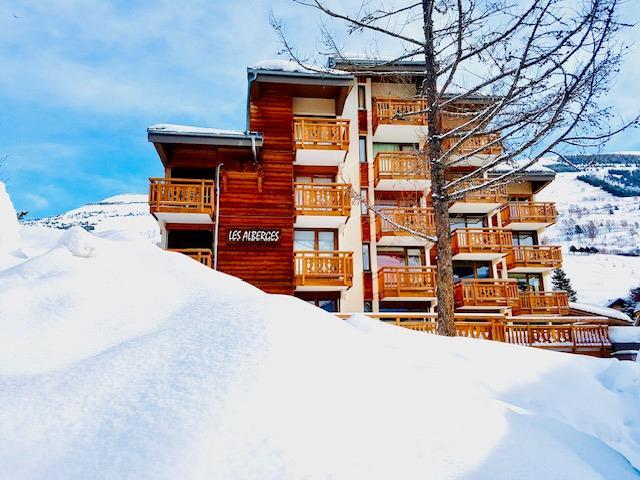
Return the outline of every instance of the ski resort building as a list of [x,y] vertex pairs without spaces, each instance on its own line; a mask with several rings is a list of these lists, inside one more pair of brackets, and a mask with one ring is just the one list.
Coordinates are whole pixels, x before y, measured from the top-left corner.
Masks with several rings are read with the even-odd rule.
[[[399,115],[423,110],[413,84],[375,74],[375,66],[362,75],[337,62],[328,71],[316,72],[281,62],[248,69],[247,130],[235,131],[162,124],[149,127],[148,134],[164,166],[164,177],[150,179],[149,208],[161,226],[163,248],[182,252],[211,267],[246,280],[266,292],[293,295],[331,312],[362,312],[418,329],[431,329],[436,310],[435,251],[433,243],[396,225],[409,226],[412,232],[434,234],[434,217],[430,202],[430,169],[416,152],[423,146],[427,125],[425,114]],[[552,290],[551,272],[562,265],[561,247],[541,244],[541,232],[556,221],[555,204],[536,201],[536,195],[555,179],[553,170],[529,170],[516,182],[471,193],[450,206],[456,309],[461,329],[473,336],[505,336],[490,325],[497,322],[523,328],[556,322],[569,326],[554,333],[556,341],[571,333],[578,316],[571,319],[567,293]],[[503,151],[495,136],[482,133],[458,148],[459,153],[479,152],[448,173],[453,178],[487,163]],[[417,62],[401,62],[397,68],[418,73],[423,67]],[[591,332],[599,346],[605,343],[600,326],[594,324]],[[461,125],[460,117],[442,118],[445,129]],[[485,99],[479,97],[473,101],[480,106]],[[543,328],[539,341],[545,343]]]

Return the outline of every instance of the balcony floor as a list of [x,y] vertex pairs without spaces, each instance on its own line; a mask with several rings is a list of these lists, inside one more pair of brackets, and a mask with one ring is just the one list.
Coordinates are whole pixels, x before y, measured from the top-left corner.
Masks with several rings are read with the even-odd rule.
[[156,212],[152,212],[153,216],[161,223],[194,224],[214,224],[213,219],[211,215],[204,213],[185,213],[154,211]]
[[515,266],[511,268],[508,268],[508,272],[513,273],[542,273],[554,270],[556,268],[555,266],[541,265],[530,265],[528,266]]
[[329,228],[336,229],[345,224],[349,217],[347,216],[325,215],[320,214],[314,215],[304,214],[304,215],[295,215],[294,228]]
[[480,261],[487,260],[494,260],[499,259],[505,257],[508,253],[494,252],[462,252],[452,256],[452,260],[476,260]]
[[[494,155],[478,154],[470,157],[459,163],[456,163],[456,167],[471,166],[477,167],[481,167],[490,162],[494,160],[498,155]],[[460,156],[457,155],[452,155],[450,158],[452,161]]]
[[429,240],[411,235],[382,235],[380,239],[377,242],[377,246],[425,246],[431,244]]
[[296,148],[296,153],[294,165],[315,166],[339,166],[344,162],[347,152],[346,150],[329,149],[315,149],[310,147],[305,149]]
[[458,213],[462,214],[467,213],[478,213],[485,214],[490,212],[496,209],[501,207],[504,203],[500,203],[468,202],[459,201],[452,204],[448,211],[451,213]]
[[423,191],[431,189],[431,181],[427,179],[380,179],[375,187],[376,190],[385,191]]
[[351,287],[341,284],[339,285],[314,285],[296,286],[294,291],[303,292],[327,292],[344,291],[349,289]]
[[422,125],[402,124],[378,124],[373,135],[373,141],[380,143],[418,143],[427,137],[428,130],[426,126]]
[[541,229],[546,228],[554,224],[556,222],[519,222],[515,221],[517,222],[512,222],[505,225],[504,224],[504,228],[508,228],[515,231],[522,230],[537,230]]

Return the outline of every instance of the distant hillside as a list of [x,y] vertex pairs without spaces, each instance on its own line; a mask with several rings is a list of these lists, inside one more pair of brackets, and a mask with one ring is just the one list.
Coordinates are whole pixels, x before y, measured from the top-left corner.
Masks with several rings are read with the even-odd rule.
[[147,195],[137,194],[124,194],[107,198],[99,202],[91,203],[59,215],[32,220],[22,221],[26,225],[44,226],[61,229],[67,229],[73,226],[80,226],[89,231],[102,232],[112,230],[124,231],[137,234],[156,243],[160,243],[160,232],[156,220],[149,214],[148,199]]
[[[601,167],[606,166],[619,166],[636,167],[640,166],[640,152],[618,152],[616,153],[607,153],[576,155],[565,155],[565,159],[578,166],[584,166],[591,163],[596,164]],[[551,162],[544,165],[552,169],[557,172],[575,172],[577,170],[566,164],[561,162]]]

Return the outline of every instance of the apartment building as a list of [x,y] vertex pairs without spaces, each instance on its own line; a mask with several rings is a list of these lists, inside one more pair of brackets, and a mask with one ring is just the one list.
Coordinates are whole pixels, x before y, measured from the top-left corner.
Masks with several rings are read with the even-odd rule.
[[[243,279],[268,292],[294,295],[329,311],[419,313],[436,311],[435,250],[432,243],[397,226],[406,225],[414,232],[434,233],[434,218],[430,203],[430,170],[415,151],[422,146],[428,126],[424,114],[398,117],[396,113],[419,112],[422,101],[414,99],[416,84],[380,75],[369,69],[365,75],[337,62],[332,70],[317,72],[279,63],[248,69],[247,130],[235,131],[160,124],[147,129],[149,141],[153,143],[164,166],[165,177],[150,179],[150,209],[162,227],[162,247],[187,254],[207,265]],[[550,272],[562,263],[560,247],[540,244],[542,231],[557,220],[554,204],[538,202],[535,196],[554,179],[552,170],[530,170],[517,182],[471,193],[450,206],[457,313],[512,316],[569,315],[567,293],[551,291]],[[484,164],[503,151],[493,135],[478,135],[459,148],[459,153],[485,149],[448,173],[453,178]],[[421,64],[403,61],[397,68],[418,73]],[[460,119],[442,118],[447,129],[459,125]],[[486,99],[479,97],[473,101],[480,106]]]

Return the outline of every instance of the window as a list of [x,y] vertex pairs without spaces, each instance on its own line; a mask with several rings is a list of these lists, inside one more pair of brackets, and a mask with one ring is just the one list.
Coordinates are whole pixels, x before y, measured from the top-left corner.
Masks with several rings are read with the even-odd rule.
[[463,261],[453,261],[453,268],[454,282],[458,281],[461,279],[478,279],[491,278],[492,274],[491,263],[487,262]]
[[377,249],[377,260],[379,268],[387,266],[392,267],[421,266],[425,264],[423,256],[423,250],[419,248],[413,248],[397,247],[393,248],[385,247],[381,247]]
[[371,301],[365,300],[363,304],[363,312],[373,312],[373,302]]
[[316,251],[330,251],[337,250],[337,230],[308,230],[296,229],[294,232],[294,251],[303,251],[307,250]]
[[450,217],[450,222],[451,230],[458,228],[480,228],[487,227],[487,220],[485,216],[477,216],[457,215],[454,217]]
[[360,203],[361,215],[367,215],[368,211],[368,189],[364,188],[360,190]]
[[311,174],[307,175],[296,175],[296,183],[307,183],[322,184],[333,183],[335,177],[331,175],[322,175]]
[[362,259],[363,269],[365,272],[369,272],[371,270],[370,265],[370,244],[368,243],[363,243],[362,246]]
[[410,143],[373,143],[373,149],[374,155],[380,152],[385,152],[408,151],[415,151],[419,149],[419,145]]
[[537,236],[536,232],[530,231],[513,231],[513,245],[524,246],[528,246],[537,245]]
[[368,160],[367,155],[367,148],[366,137],[359,137],[359,159],[360,163],[367,163]]
[[510,273],[508,278],[516,279],[518,282],[518,286],[521,291],[533,291],[537,292],[542,290],[542,275],[538,273]]
[[297,297],[317,307],[329,312],[339,312],[339,295],[331,292],[322,293],[316,292],[296,292]]
[[366,93],[365,86],[359,84],[358,89],[358,106],[359,110],[366,110]]

